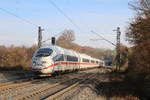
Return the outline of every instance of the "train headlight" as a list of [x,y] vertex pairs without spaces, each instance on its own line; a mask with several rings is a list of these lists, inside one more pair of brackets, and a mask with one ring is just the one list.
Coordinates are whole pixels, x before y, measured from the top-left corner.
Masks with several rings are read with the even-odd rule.
[[35,66],[36,64],[35,60],[34,62],[33,60],[32,65]]

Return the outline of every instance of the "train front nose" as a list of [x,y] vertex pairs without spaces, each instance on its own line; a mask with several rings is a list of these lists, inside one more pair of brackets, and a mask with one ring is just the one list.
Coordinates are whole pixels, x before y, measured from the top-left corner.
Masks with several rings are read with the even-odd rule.
[[52,73],[52,66],[51,68],[52,63],[50,60],[49,62],[45,59],[43,60],[33,60],[32,65],[32,70],[38,73],[47,74]]
[[43,73],[44,74],[51,73],[52,72],[52,68],[50,67],[52,63],[51,55],[53,52],[53,50],[49,48],[39,48],[35,53],[32,60],[32,70]]

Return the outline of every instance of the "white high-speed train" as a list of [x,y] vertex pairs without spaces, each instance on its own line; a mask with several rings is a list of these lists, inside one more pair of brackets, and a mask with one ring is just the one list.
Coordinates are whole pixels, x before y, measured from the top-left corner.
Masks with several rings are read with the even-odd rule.
[[94,58],[91,57],[87,55],[78,53],[74,51],[65,49],[58,46],[52,45],[53,46],[45,47],[44,47],[37,49],[33,56],[32,61],[32,65],[31,69],[36,72],[38,72],[42,74],[51,74],[56,72],[60,72],[78,70],[92,68],[101,67],[99,66],[104,66],[104,61]]

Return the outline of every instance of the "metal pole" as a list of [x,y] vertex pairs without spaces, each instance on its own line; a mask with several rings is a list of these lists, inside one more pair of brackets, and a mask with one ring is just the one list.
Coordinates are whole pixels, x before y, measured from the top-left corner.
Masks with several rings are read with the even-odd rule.
[[116,55],[117,60],[116,58],[117,62],[116,61],[117,65],[116,63],[117,70],[120,70],[121,63],[121,59],[120,48],[120,36],[121,34],[120,27],[117,27],[117,31],[116,29],[117,33],[117,37],[116,50],[117,54]]
[[40,25],[38,28],[38,47],[39,49],[42,45],[42,30]]

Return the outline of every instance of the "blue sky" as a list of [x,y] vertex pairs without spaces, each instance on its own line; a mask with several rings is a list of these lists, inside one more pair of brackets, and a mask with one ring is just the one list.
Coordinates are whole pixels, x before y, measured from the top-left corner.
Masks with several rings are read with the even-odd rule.
[[[132,0],[53,0],[53,2],[59,6],[73,21],[75,23],[79,26],[81,30],[78,29],[71,23],[52,5],[51,6],[50,0],[1,0],[0,3],[0,7],[5,9],[23,18],[28,20],[34,24],[42,26],[45,30],[43,33],[43,40],[47,39],[55,34],[62,32],[65,29],[71,29],[75,31],[76,39],[76,43],[83,45],[104,48],[113,48],[111,49],[115,48],[108,43],[102,40],[98,41],[91,41],[90,39],[95,39],[99,38],[89,31],[93,30],[99,33],[105,37],[106,38],[113,42],[115,42],[116,37],[116,33],[111,30],[113,30],[117,27],[120,26],[122,31],[122,43],[126,44],[128,45],[126,41],[124,40],[125,36],[124,37],[125,30],[127,26],[134,14],[133,12],[128,5],[128,3]],[[0,10],[0,36],[1,34],[0,41],[0,45],[8,45],[8,46],[12,44],[17,45],[23,45],[30,46],[33,44],[37,43],[37,27],[34,26],[24,22],[19,19]]]

